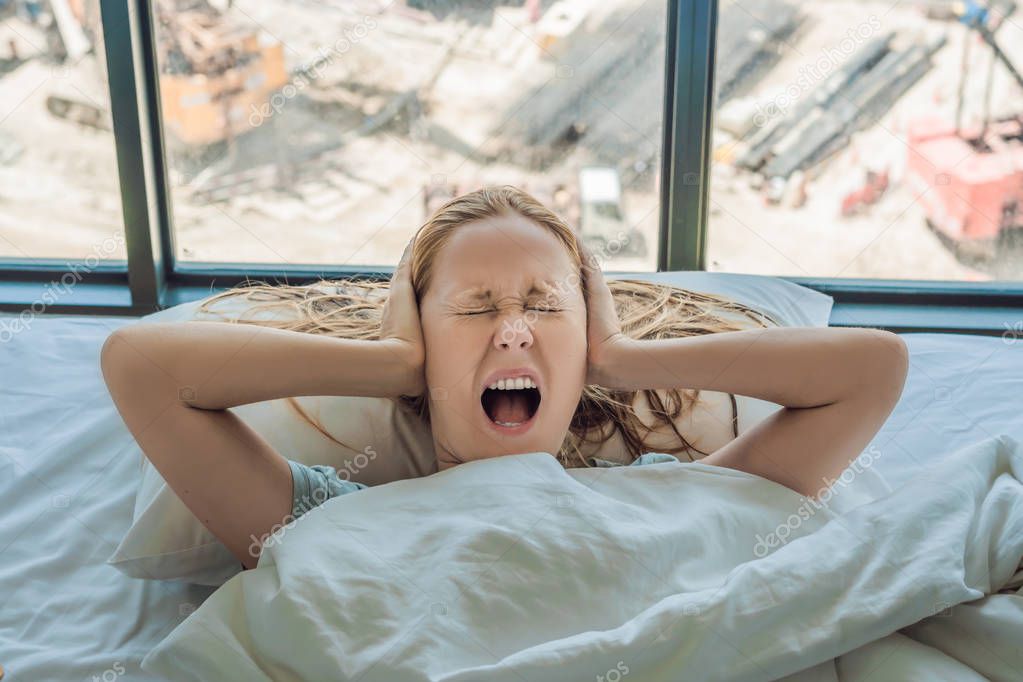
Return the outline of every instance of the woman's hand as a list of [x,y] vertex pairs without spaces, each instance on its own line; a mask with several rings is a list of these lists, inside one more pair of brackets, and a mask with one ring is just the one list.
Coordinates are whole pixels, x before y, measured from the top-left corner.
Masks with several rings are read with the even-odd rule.
[[617,373],[623,370],[626,351],[633,341],[622,332],[612,294],[604,278],[598,259],[580,242],[587,311],[588,368],[586,382],[608,388],[617,388],[620,380],[616,378]]
[[411,268],[410,264],[413,240],[407,244],[390,282],[389,292],[382,314],[380,334],[380,341],[392,347],[398,356],[407,365],[409,372],[409,387],[402,395],[421,395],[426,389],[424,369],[425,363],[425,349],[418,306],[411,280]]

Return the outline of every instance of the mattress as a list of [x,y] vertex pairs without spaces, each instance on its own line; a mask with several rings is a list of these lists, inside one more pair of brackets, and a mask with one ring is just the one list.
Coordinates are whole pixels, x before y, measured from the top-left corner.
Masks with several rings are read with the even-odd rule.
[[[25,330],[0,337],[0,641],[0,662],[8,680],[147,679],[138,664],[151,648],[210,595],[213,588],[128,578],[105,563],[131,522],[139,461],[126,455],[133,441],[125,428],[110,429],[111,420],[120,418],[107,394],[98,365],[99,348],[108,334],[131,319],[50,316],[31,319]],[[1005,433],[1023,441],[1023,340],[960,335],[904,334],[912,356],[909,376],[901,402],[871,444],[874,470],[895,487],[940,457],[983,437]]]

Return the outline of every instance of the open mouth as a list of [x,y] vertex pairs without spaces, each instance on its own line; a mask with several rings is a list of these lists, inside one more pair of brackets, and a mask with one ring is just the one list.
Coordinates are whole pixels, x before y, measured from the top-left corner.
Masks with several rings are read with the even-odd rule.
[[530,380],[521,378],[499,381],[484,390],[481,397],[482,408],[493,424],[506,429],[514,429],[530,423],[538,410],[541,400],[540,392]]

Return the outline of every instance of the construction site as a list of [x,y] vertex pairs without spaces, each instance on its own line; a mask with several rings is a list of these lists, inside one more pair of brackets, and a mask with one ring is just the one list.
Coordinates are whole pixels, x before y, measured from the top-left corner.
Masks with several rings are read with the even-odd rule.
[[[484,184],[515,184],[531,192],[566,219],[605,259],[605,269],[627,271],[654,270],[658,240],[666,0],[464,1],[154,0],[160,103],[178,261],[345,265],[394,265],[411,233],[446,199]],[[790,276],[968,280],[1023,279],[1023,78],[1023,15],[1009,2],[991,8],[970,3],[743,0],[720,3],[706,269]],[[124,258],[122,219],[97,0],[0,1],[0,258]]]
[[744,0],[723,5],[718,44],[718,86],[707,262],[709,270],[816,277],[919,279],[978,281],[1023,279],[1023,117],[1023,17],[1017,17],[1015,3],[927,2],[789,3],[778,0]]

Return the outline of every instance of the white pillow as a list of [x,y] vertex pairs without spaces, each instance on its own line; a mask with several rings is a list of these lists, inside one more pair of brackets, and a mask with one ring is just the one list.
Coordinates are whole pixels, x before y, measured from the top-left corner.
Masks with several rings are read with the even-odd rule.
[[834,301],[831,296],[777,277],[760,275],[694,271],[675,271],[622,274],[606,274],[605,279],[635,279],[668,284],[691,291],[721,295],[769,314],[783,326],[827,327]]
[[[346,449],[329,440],[297,415],[282,399],[230,408],[287,458],[309,464],[327,464],[352,475],[353,480],[372,485],[430,474],[436,470],[429,428],[390,400],[377,398],[325,396],[297,398],[305,411],[320,422],[324,430],[351,447]],[[240,570],[237,560],[193,515],[138,449],[142,477],[131,527],[107,562],[131,577],[182,580],[199,584],[220,585]],[[692,291],[722,295],[768,313],[784,326],[827,326],[833,302],[832,297],[781,279],[767,276],[683,271],[608,275],[607,279],[626,278],[668,283]],[[732,439],[730,424],[718,415],[732,414],[727,393],[701,391],[701,399],[685,424],[678,426],[693,445],[708,453]],[[740,434],[780,407],[776,404],[736,395]],[[223,318],[196,313],[202,300],[185,303],[144,317],[139,321],[160,322]],[[623,462],[625,448],[617,433],[609,441],[589,454]],[[215,309],[229,315],[243,310],[251,304],[238,297],[218,303]],[[637,404],[637,413],[643,418],[646,401]],[[266,313],[267,317],[282,317],[284,313]]]

